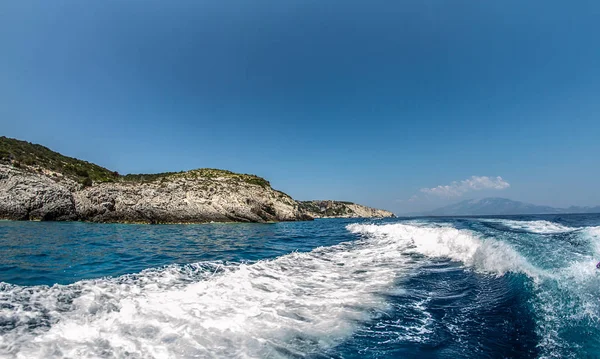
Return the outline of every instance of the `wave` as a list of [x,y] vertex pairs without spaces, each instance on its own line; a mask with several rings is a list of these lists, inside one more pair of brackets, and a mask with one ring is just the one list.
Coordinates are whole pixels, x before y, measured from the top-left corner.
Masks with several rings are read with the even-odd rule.
[[[581,357],[581,347],[574,343],[573,333],[600,332],[600,276],[595,266],[600,257],[600,227],[572,228],[558,225],[545,221],[513,221],[499,220],[506,225],[536,233],[560,233],[578,231],[581,242],[587,244],[586,254],[573,255],[573,259],[562,266],[551,268],[535,266],[528,261],[529,256],[538,257],[552,257],[554,253],[544,246],[536,246],[533,238],[519,237],[520,241],[531,241],[527,247],[531,250],[543,251],[543,253],[520,253],[508,243],[487,237],[483,234],[467,230],[460,230],[443,225],[431,224],[412,225],[400,224],[374,225],[354,224],[347,227],[352,232],[375,238],[390,238],[409,243],[410,251],[432,258],[446,258],[457,261],[479,272],[501,275],[511,272],[526,274],[531,280],[532,306],[536,320],[541,358]],[[592,353],[600,351],[600,338],[590,338],[587,343],[588,347],[584,353]],[[554,245],[558,247],[564,244],[557,240]],[[554,251],[559,255],[565,251]]]
[[17,358],[44,357],[118,357],[141,358],[191,357],[224,358],[272,358],[301,356],[322,351],[334,346],[349,336],[359,324],[370,319],[373,311],[384,310],[386,305],[382,297],[393,285],[395,278],[410,267],[402,254],[404,244],[390,239],[368,239],[327,247],[321,247],[307,253],[293,253],[275,259],[249,263],[229,263],[213,262],[182,266],[175,265],[120,277],[83,281],[68,285],[24,287],[2,283],[0,287],[0,355]]
[[[600,306],[597,301],[600,285],[592,262],[600,253],[600,227],[589,227],[579,232],[590,246],[591,253],[562,268],[544,269],[534,266],[510,244],[473,231],[454,228],[446,224],[396,224],[350,224],[346,229],[361,236],[358,240],[302,253],[296,252],[273,259],[249,263],[205,262],[188,265],[173,265],[114,278],[81,281],[70,285],[38,286],[22,286],[0,283],[0,357],[19,358],[42,357],[119,357],[142,358],[193,357],[222,358],[284,358],[317,355],[347,340],[365,323],[388,309],[387,296],[399,292],[397,279],[413,273],[417,258],[445,258],[461,262],[467,269],[496,276],[520,272],[533,279],[534,309],[544,357],[563,356],[572,349],[563,335],[564,328],[577,321],[583,325],[598,325]],[[397,322],[402,341],[420,342],[432,334],[434,318],[428,313],[424,303],[429,299],[423,298],[412,309],[415,313],[413,322]]]
[[497,275],[502,275],[508,272],[524,273],[532,277],[538,277],[538,270],[508,244],[492,239],[483,239],[478,233],[467,230],[460,230],[444,224],[438,225],[421,225],[391,224],[382,225],[364,224],[352,224],[347,226],[347,229],[354,233],[358,233],[379,238],[391,238],[405,243],[415,252],[429,257],[446,258],[461,262],[465,265],[479,271]]
[[577,227],[570,227],[561,225],[557,223],[544,220],[526,221],[511,220],[497,219],[486,219],[481,221],[488,222],[499,223],[509,228],[523,231],[531,233],[544,234],[549,234],[566,233],[580,230],[583,228]]
[[597,226],[593,227],[587,227],[582,231],[583,233],[588,239],[591,245],[593,253],[598,260],[600,260],[600,226]]
[[[539,323],[538,333],[541,339],[540,346],[544,348],[543,358],[564,358],[591,357],[600,352],[600,339],[597,335],[584,333],[600,333],[600,275],[595,266],[600,258],[600,227],[585,227],[580,231],[580,236],[589,246],[589,251],[587,255],[574,257],[566,266],[549,271],[546,280],[538,284],[535,288],[537,299],[533,304]],[[573,336],[588,336],[584,355],[580,352],[581,348]]]

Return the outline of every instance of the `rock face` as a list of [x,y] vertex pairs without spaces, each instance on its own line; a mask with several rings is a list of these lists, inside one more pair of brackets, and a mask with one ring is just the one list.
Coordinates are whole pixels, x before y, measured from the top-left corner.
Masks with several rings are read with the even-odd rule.
[[289,196],[270,187],[248,183],[232,177],[215,177],[209,178],[198,176],[194,170],[146,183],[102,183],[73,193],[79,218],[100,222],[186,223],[207,222],[226,222],[230,221],[243,222],[294,221],[313,219],[300,212],[298,204]]
[[315,218],[365,218],[396,217],[393,213],[385,210],[377,209],[357,204],[351,202],[335,201],[328,200],[322,201],[314,200],[316,201],[299,201],[301,210],[306,213]]
[[346,202],[323,201],[297,202],[285,193],[273,189],[268,181],[258,176],[213,169],[201,169],[184,172],[137,175],[123,175],[98,165],[60,154],[40,145],[0,136],[0,219],[23,220],[76,220],[98,222],[151,223],[253,222],[311,220],[315,217],[390,217],[392,213]]
[[5,165],[0,165],[0,218],[18,220],[69,220],[76,219],[76,213],[74,200],[71,191],[66,187],[58,184],[49,178],[42,175],[31,174]]
[[182,223],[225,222],[258,222],[312,220],[310,216],[300,211],[298,203],[289,196],[266,185],[245,182],[243,176],[227,175],[226,171],[214,173],[214,176],[204,177],[205,171],[191,171],[159,178],[146,182],[106,182],[83,188],[75,182],[65,177],[49,177],[41,173],[37,173],[0,164],[0,218],[19,220],[80,220],[97,222]]

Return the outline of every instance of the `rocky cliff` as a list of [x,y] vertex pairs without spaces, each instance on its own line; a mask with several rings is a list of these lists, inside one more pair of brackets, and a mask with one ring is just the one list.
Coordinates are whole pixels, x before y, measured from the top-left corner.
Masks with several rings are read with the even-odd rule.
[[304,202],[297,202],[285,193],[273,189],[268,181],[258,176],[213,169],[199,169],[185,172],[137,175],[122,175],[97,165],[62,155],[42,146],[0,136],[0,219],[25,220],[75,220],[99,222],[152,223],[252,222],[311,220],[315,217],[336,217],[387,217],[392,213],[345,202],[328,202],[324,212],[317,206]]
[[316,200],[314,201],[299,201],[300,209],[305,213],[315,218],[358,218],[391,217],[396,217],[393,213],[385,210],[377,209],[349,202],[326,200]]
[[77,218],[74,198],[69,188],[75,182],[60,184],[42,174],[34,174],[8,165],[0,164],[0,219],[27,220],[73,220]]
[[297,202],[287,195],[259,182],[253,184],[251,179],[259,179],[245,175],[240,175],[225,171],[203,169],[156,177],[144,182],[119,181],[96,183],[86,187],[69,178],[56,173],[49,174],[0,164],[0,218],[19,220],[80,220],[98,222],[180,223],[225,222],[259,222],[309,220],[312,218],[300,210]]

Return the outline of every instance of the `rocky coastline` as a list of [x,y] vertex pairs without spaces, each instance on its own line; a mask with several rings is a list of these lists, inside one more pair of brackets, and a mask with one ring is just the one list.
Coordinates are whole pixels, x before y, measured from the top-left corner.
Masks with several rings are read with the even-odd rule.
[[0,219],[52,221],[79,221],[121,223],[151,223],[259,222],[298,221],[324,217],[383,217],[394,216],[390,212],[373,209],[347,202],[326,201],[325,209],[311,203],[320,203],[324,201],[299,202],[286,194],[271,187],[269,182],[258,176],[234,173],[229,171],[213,169],[202,169],[173,173],[122,176],[96,165],[61,155],[44,147],[0,136]]
[[315,200],[311,201],[299,201],[301,211],[315,218],[386,218],[395,217],[394,213],[388,211],[369,207],[362,205],[344,201],[322,200]]

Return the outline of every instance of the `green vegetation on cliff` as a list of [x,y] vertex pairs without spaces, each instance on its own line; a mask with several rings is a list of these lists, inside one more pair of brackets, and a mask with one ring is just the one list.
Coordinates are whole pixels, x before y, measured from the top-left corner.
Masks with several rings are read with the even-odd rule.
[[92,163],[69,157],[53,151],[44,146],[2,136],[0,140],[0,163],[12,164],[13,166],[37,171],[48,170],[74,179],[85,186],[89,186],[94,182],[134,182],[138,183],[160,181],[182,177],[203,179],[224,178],[247,183],[264,187],[270,187],[270,183],[266,180],[255,175],[247,174],[240,174],[225,170],[215,169],[198,169],[189,171],[148,174],[131,174],[123,175]]
[[299,205],[300,210],[307,214],[316,218],[329,217],[339,217],[356,218],[361,217],[365,218],[382,217],[394,217],[394,213],[387,211],[369,207],[346,201],[324,200],[314,200],[310,201],[296,201]]
[[266,180],[255,175],[247,174],[240,174],[225,170],[205,168],[187,171],[158,173],[156,174],[128,174],[120,177],[123,181],[138,182],[150,182],[173,178],[194,178],[203,179],[224,178],[231,179],[265,187],[270,187],[270,183]]
[[53,151],[44,146],[14,139],[9,138],[2,136],[0,139],[0,162],[11,163],[16,167],[23,167],[23,165],[36,169],[44,169],[63,174],[63,175],[75,178],[82,183],[91,181],[100,182],[111,181],[118,177],[118,173],[109,170],[98,165],[63,155]]
[[343,216],[352,212],[344,205],[350,205],[354,204],[353,202],[341,201],[298,201],[301,210],[305,211],[305,212],[318,214],[322,216],[330,217]]

